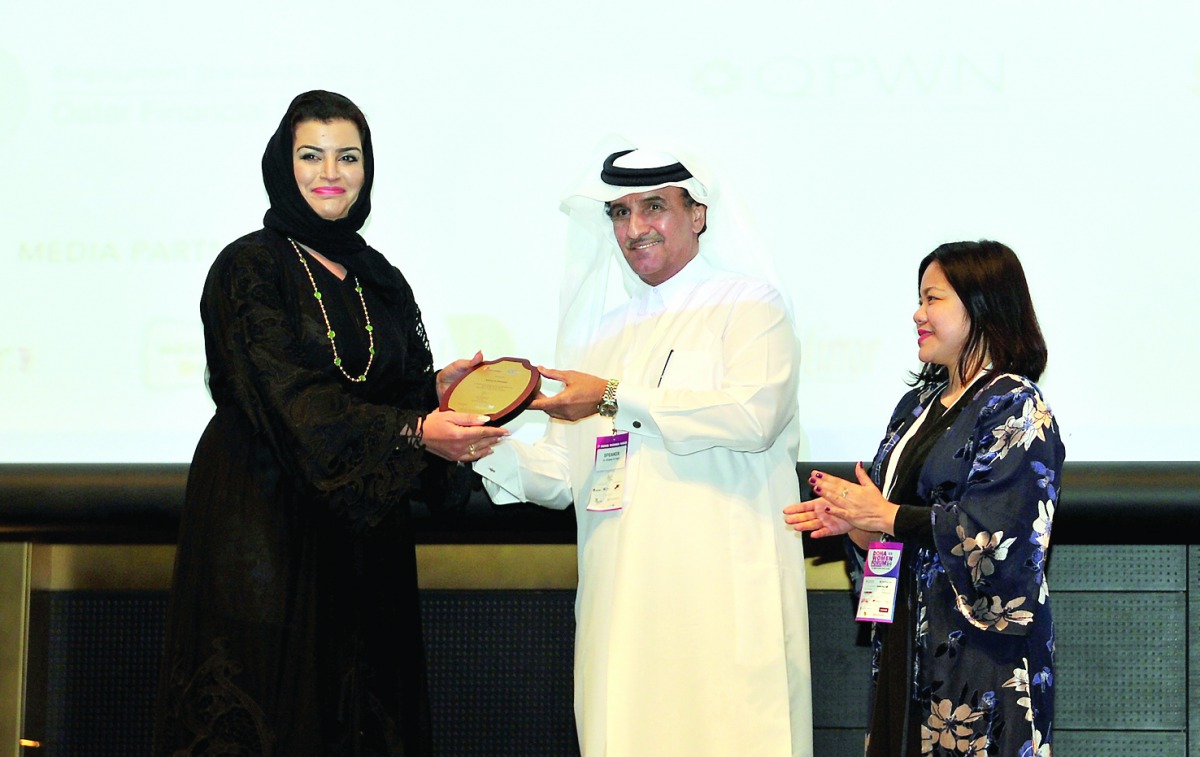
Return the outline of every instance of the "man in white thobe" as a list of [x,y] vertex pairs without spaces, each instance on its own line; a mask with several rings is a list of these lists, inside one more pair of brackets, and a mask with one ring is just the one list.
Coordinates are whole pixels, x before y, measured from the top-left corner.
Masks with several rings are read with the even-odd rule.
[[[495,503],[532,502],[558,509],[575,504],[578,526],[579,585],[576,604],[575,707],[581,749],[584,757],[811,755],[811,705],[805,573],[801,541],[779,517],[783,507],[798,500],[797,340],[785,300],[769,283],[721,269],[712,261],[740,259],[737,248],[711,252],[701,238],[710,219],[711,185],[668,154],[636,149],[612,154],[599,178],[564,202],[598,237],[599,258],[573,266],[582,273],[566,284],[558,360],[572,359],[571,370],[542,369],[545,377],[565,383],[563,391],[532,403],[552,417],[546,436],[532,446],[511,439],[481,451],[475,466]],[[626,274],[628,298],[612,305],[606,259]]]

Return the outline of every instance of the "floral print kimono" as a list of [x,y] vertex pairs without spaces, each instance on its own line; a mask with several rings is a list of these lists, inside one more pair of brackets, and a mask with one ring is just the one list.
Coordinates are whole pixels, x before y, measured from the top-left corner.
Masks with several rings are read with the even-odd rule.
[[918,388],[905,395],[896,408],[872,467],[876,484],[881,486],[893,451],[926,410],[930,410],[905,448],[890,499],[902,505],[896,524],[896,540],[904,543],[900,586],[894,624],[875,624],[872,640],[871,718],[867,738],[867,755],[946,755],[1051,757],[1054,682],[1053,669],[1054,636],[1045,572],[1053,514],[1058,500],[1064,452],[1057,425],[1037,386],[1023,376],[983,375],[947,410],[938,400],[945,385]]

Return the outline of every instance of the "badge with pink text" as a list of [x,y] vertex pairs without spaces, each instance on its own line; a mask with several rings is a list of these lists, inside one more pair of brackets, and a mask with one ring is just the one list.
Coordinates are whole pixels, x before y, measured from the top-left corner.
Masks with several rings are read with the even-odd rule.
[[587,509],[593,512],[605,512],[621,509],[623,501],[627,454],[629,443],[629,432],[619,432],[609,436],[601,436],[597,438],[593,475],[593,483]]
[[864,572],[862,588],[859,600],[856,619],[860,621],[892,623],[898,587],[901,556],[903,544],[896,542],[871,542],[864,563]]

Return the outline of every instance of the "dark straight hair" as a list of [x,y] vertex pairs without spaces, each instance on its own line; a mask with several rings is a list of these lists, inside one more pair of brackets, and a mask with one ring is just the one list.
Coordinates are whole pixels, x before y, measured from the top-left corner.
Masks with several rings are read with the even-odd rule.
[[[918,284],[929,265],[936,261],[947,280],[963,304],[970,322],[969,332],[956,366],[958,377],[964,383],[990,360],[993,373],[1015,373],[1037,382],[1045,368],[1047,360],[1047,348],[1036,316],[1023,269],[1015,253],[1008,247],[996,241],[982,240],[977,242],[959,242],[943,244],[927,255],[919,265]],[[914,385],[928,385],[948,380],[950,371],[944,366],[926,363],[914,377]]]

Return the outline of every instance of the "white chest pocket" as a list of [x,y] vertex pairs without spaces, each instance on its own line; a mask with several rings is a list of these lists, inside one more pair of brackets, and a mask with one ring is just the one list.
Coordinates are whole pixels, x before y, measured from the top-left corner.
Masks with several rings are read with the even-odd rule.
[[674,349],[664,356],[664,368],[661,373],[660,387],[682,389],[711,389],[720,386],[721,369],[719,356],[707,351]]

